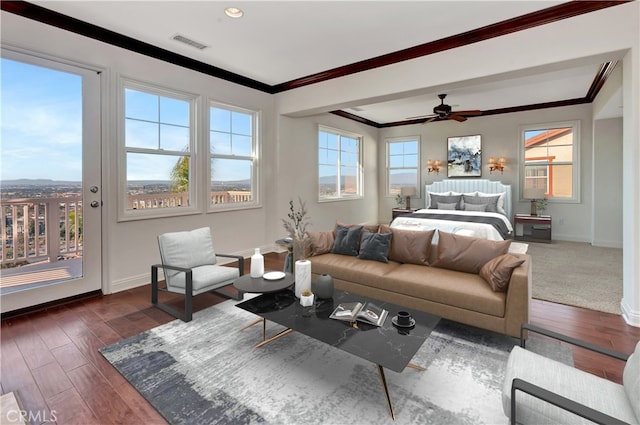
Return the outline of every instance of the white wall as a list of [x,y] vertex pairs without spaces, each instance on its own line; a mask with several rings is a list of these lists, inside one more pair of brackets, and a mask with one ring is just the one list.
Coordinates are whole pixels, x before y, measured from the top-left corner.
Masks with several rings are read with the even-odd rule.
[[623,126],[623,118],[612,118],[593,121],[593,189],[593,245],[600,246],[622,248],[623,241],[622,208],[623,203],[622,190],[623,183],[622,174]]
[[[298,196],[306,202],[311,220],[310,229],[316,231],[331,230],[335,225],[336,220],[346,223],[372,223],[378,221],[378,132],[376,128],[331,114],[323,114],[315,116],[300,118],[279,117],[278,156],[276,175],[273,184],[277,191],[269,193],[277,193],[277,203],[274,216],[271,222],[277,225],[269,232],[273,240],[287,235],[280,223],[280,218],[285,218],[288,211],[289,200],[294,200],[297,207]],[[318,125],[323,125],[363,136],[363,199],[329,202],[318,202],[318,177],[317,173],[318,143]]]

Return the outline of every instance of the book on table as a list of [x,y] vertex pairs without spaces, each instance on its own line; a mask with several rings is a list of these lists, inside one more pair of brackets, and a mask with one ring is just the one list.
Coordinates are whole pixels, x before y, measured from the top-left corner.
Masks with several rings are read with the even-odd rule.
[[349,302],[339,304],[329,317],[331,318],[351,322],[360,321],[377,326],[381,326],[384,322],[389,312],[371,302],[361,303],[363,302]]

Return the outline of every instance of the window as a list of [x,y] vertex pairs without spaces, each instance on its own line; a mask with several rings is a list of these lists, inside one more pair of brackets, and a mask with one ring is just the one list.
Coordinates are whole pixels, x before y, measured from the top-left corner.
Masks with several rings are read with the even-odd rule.
[[530,188],[545,189],[545,196],[550,199],[570,201],[579,201],[578,156],[579,140],[579,121],[529,126],[522,130],[523,183],[523,188]]
[[256,130],[257,113],[227,106],[212,103],[209,110],[210,114],[209,136],[210,158],[210,209],[214,210],[234,208],[241,206],[252,206],[257,204],[257,153]]
[[400,193],[402,187],[415,187],[417,195],[420,193],[419,186],[419,138],[413,138],[391,139],[387,140],[387,195],[396,195]]
[[318,175],[319,179],[318,188],[320,201],[358,198],[362,196],[361,181],[361,150],[362,136],[355,135],[321,126],[319,130],[318,143]]
[[124,217],[166,216],[188,211],[193,212],[195,208],[194,181],[195,148],[194,114],[196,97],[194,96],[123,80],[123,100],[124,178],[125,184]]

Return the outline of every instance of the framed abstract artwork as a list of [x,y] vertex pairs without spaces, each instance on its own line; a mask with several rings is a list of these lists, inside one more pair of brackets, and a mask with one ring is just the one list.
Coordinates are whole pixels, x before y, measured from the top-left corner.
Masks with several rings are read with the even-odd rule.
[[481,149],[481,135],[472,135],[470,136],[448,137],[447,164],[447,177],[480,177],[482,172]]

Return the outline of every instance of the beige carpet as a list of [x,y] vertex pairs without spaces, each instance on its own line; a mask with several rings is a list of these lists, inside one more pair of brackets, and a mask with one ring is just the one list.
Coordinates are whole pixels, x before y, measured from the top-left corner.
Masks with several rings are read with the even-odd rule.
[[528,254],[532,255],[533,298],[571,305],[616,314],[621,314],[620,303],[622,299],[622,249],[595,247],[587,243],[583,243],[560,241],[555,241],[551,244],[535,243],[529,243]]

